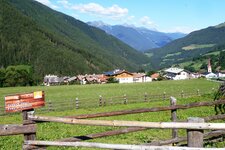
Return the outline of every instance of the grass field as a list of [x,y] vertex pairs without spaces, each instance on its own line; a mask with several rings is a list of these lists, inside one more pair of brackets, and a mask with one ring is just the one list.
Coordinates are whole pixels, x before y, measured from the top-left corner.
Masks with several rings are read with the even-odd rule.
[[[27,87],[5,88],[0,89],[1,97],[10,93],[27,92],[39,90],[44,90],[46,93],[46,97],[54,100],[67,99],[78,96],[84,98],[98,98],[98,95],[111,96],[123,95],[125,93],[132,95],[147,92],[156,94],[164,91],[168,93],[180,92],[182,90],[189,92],[199,89],[202,91],[212,91],[212,88],[217,88],[219,84],[217,83],[204,80],[186,80],[184,81],[165,81],[142,84],[116,84],[94,85],[87,85],[81,86],[77,85],[71,86],[38,87]],[[42,123],[38,124],[37,139],[40,140],[55,140],[68,137],[79,136],[95,133],[118,129],[118,127],[80,126],[82,125],[67,125],[59,123]],[[114,143],[129,144],[140,144],[154,140],[163,139],[167,139],[171,137],[171,130],[163,130],[151,129],[149,130],[126,134],[122,135],[90,140],[92,142]],[[39,115],[50,116],[62,116],[82,114],[86,114],[119,110],[123,110],[141,108],[146,108],[162,106],[168,106],[170,101],[155,101],[157,102],[140,103],[121,105],[117,105],[95,108],[90,108],[74,110],[58,111],[43,113]],[[97,119],[108,120],[124,120],[147,121],[170,121],[170,111],[165,112],[149,113],[144,113],[129,115],[100,118]],[[179,120],[187,119],[187,117],[195,117],[197,116],[202,117],[216,114],[213,107],[202,107],[188,110],[181,110],[177,111]],[[0,149],[14,150],[21,149],[23,137],[22,135],[20,136],[10,136],[0,137]],[[13,114],[5,116],[0,116],[0,124],[20,124],[22,120],[21,114]],[[213,98],[213,94],[206,94],[200,97],[198,96],[184,99],[178,98],[178,104],[183,104],[200,101],[211,101]],[[86,148],[61,148],[51,147],[50,149],[88,149]],[[187,131],[183,130],[179,130],[179,136],[185,135]],[[221,143],[213,146],[225,147],[224,143]]]
[[214,46],[216,44],[203,44],[199,45],[195,44],[191,44],[191,45],[184,47],[181,48],[184,50],[192,50],[196,49],[209,48]]
[[4,96],[9,94],[25,92],[30,92],[34,91],[41,90],[45,91],[45,96],[47,100],[51,99],[51,101],[58,101],[63,100],[74,99],[77,97],[80,99],[88,99],[86,100],[98,99],[100,94],[101,96],[106,97],[122,96],[125,94],[128,96],[133,96],[142,95],[145,93],[152,95],[162,94],[164,92],[172,94],[180,93],[182,91],[187,92],[185,93],[196,92],[198,88],[202,92],[208,92],[212,90],[212,88],[218,88],[219,84],[215,82],[208,81],[204,79],[195,79],[191,80],[169,81],[152,82],[148,83],[119,84],[101,84],[79,85],[72,85],[54,86],[46,87],[48,86],[25,87],[16,87],[4,88],[0,88],[0,99],[1,97],[0,105],[4,105]]
[[[68,125],[60,123],[38,123],[37,139],[42,140],[56,140],[76,136],[80,136],[89,134],[102,132],[111,130],[120,129],[117,127],[110,127],[90,126],[72,125]],[[168,139],[171,137],[171,130],[167,129],[163,130],[157,129],[150,129],[148,130],[131,133],[103,138],[98,139],[90,140],[90,142],[117,143],[126,144],[140,144],[151,141],[155,140],[159,140]],[[55,112],[45,113],[39,114],[45,116],[63,116],[81,114],[87,114],[99,112],[113,111],[118,110],[123,110],[141,108],[147,108],[159,106],[168,106],[170,101],[160,101],[162,102],[140,103],[124,105],[108,106],[101,108],[84,109],[80,109],[75,111],[68,110],[68,111]],[[97,118],[103,120],[121,120],[150,121],[157,122],[166,121],[170,121],[170,111],[165,112],[147,113],[143,113],[130,115],[116,116],[113,117]],[[177,112],[179,120],[184,120],[191,116],[194,117],[203,117],[215,114],[214,107],[203,107],[199,108],[195,108],[187,110],[181,110]],[[22,141],[23,137],[22,136],[12,136],[0,137],[0,145],[1,149],[13,149],[11,150],[21,149]],[[0,124],[21,123],[21,114],[15,114],[17,115],[3,116],[0,117]],[[185,99],[178,99],[178,104],[181,104],[199,101],[208,101],[212,100],[213,96],[211,95],[206,95],[202,97],[196,97]],[[186,131],[184,130],[179,130],[179,136],[186,136]],[[55,147],[51,147],[47,149],[56,149]],[[224,143],[222,143],[222,147],[225,147]],[[79,149],[88,149],[86,148],[76,148]],[[65,148],[67,149],[76,149],[74,148]],[[57,148],[58,149],[65,149],[63,148]],[[217,146],[219,145],[211,145],[213,146]]]
[[167,54],[164,58],[170,57],[173,56],[180,55],[182,53],[180,52],[176,52],[178,53]]

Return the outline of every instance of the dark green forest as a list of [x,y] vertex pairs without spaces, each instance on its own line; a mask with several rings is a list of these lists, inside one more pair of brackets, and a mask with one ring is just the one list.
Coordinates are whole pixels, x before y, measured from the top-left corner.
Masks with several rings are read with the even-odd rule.
[[105,71],[117,68],[130,70],[131,71],[135,71],[142,68],[143,64],[147,64],[149,60],[145,55],[137,51],[101,30],[90,26],[80,21],[51,9],[33,0],[1,0],[0,3],[1,10],[0,21],[0,28],[1,32],[0,39],[0,67],[7,70],[8,66],[24,65],[31,66],[33,70],[33,74],[40,79],[46,74],[69,75],[73,75],[89,73],[101,73]]
[[0,87],[4,87],[19,86],[28,86],[37,85],[40,81],[34,76],[32,67],[31,66],[23,65],[19,65],[15,66],[9,66],[6,68],[0,68]]

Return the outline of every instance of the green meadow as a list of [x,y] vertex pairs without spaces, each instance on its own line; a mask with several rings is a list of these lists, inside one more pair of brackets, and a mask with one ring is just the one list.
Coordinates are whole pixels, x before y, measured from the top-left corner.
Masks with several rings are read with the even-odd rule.
[[196,49],[209,48],[215,46],[215,44],[202,44],[200,45],[196,44],[192,44],[188,46],[181,48],[184,50],[192,50]]
[[[93,85],[54,86],[50,87],[26,87],[4,88],[0,88],[0,93],[3,102],[3,96],[12,93],[29,92],[39,90],[44,90],[46,94],[46,98],[54,100],[67,99],[74,97],[79,97],[87,99],[98,98],[99,95],[108,96],[114,96],[123,95],[124,93],[132,95],[142,94],[146,92],[157,94],[164,92],[173,93],[182,91],[190,92],[198,90],[203,91],[207,91],[208,94],[204,94],[201,96],[195,96],[187,98],[177,98],[177,104],[184,104],[201,101],[213,101],[213,93],[212,88],[218,88],[219,83],[209,81],[201,79],[199,80],[169,81],[165,81],[135,84],[115,84]],[[118,127],[88,126],[78,125],[71,125],[59,123],[38,123],[37,140],[56,140],[75,136],[79,136],[113,130],[122,129]],[[162,130],[156,129],[150,129],[148,130],[142,131],[120,135],[90,140],[90,142],[115,143],[126,144],[141,144],[155,140],[171,139],[171,130],[167,129]],[[74,110],[70,110],[47,112],[37,112],[38,115],[49,116],[63,116],[83,114],[87,114],[120,110],[125,110],[141,108],[147,108],[163,106],[168,106],[170,101],[166,100],[164,101],[143,102],[124,105],[117,105],[94,108],[90,108]],[[121,120],[144,121],[155,122],[170,121],[170,111],[164,111],[166,112],[144,113],[109,117],[95,118],[99,120]],[[213,115],[215,114],[214,107],[202,107],[185,110],[178,110],[177,115],[179,120],[184,120],[190,117],[203,117]],[[18,135],[16,136],[6,136],[0,137],[0,149],[14,150],[21,149],[23,141],[23,135]],[[21,114],[12,114],[8,115],[0,116],[0,124],[20,124],[22,120]],[[83,150],[89,148],[80,148],[50,147],[47,149],[79,149]],[[224,147],[225,145],[223,142],[215,145],[213,144],[206,146],[213,147]],[[179,130],[179,136],[186,136],[186,130]]]
[[47,86],[22,87],[0,88],[0,96],[1,100],[0,104],[4,104],[4,96],[15,93],[31,92],[40,90],[45,91],[46,100],[56,101],[60,101],[65,100],[74,99],[77,97],[80,99],[88,99],[86,100],[98,99],[100,95],[104,97],[108,97],[123,96],[125,93],[127,96],[131,96],[144,95],[144,93],[151,95],[156,95],[166,93],[171,95],[183,92],[188,93],[195,93],[199,88],[199,91],[205,93],[212,92],[212,89],[218,88],[219,84],[215,82],[208,81],[204,79],[192,79],[194,80],[166,81],[155,82],[143,83],[121,84],[99,84],[77,85],[73,85],[51,86],[47,87]]

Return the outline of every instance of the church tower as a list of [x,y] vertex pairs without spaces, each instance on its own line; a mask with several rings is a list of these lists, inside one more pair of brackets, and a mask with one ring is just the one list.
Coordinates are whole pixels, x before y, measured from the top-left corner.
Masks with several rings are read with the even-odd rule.
[[208,73],[211,73],[212,71],[210,60],[210,57],[208,60]]

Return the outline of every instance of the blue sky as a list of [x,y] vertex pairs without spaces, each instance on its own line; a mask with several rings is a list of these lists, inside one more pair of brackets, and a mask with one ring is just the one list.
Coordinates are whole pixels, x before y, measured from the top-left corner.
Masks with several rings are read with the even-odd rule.
[[58,11],[62,12],[75,18],[85,22],[92,21],[102,21],[107,24],[113,25],[118,24],[125,24],[134,25],[140,27],[144,27],[160,31],[167,32],[181,32],[188,33],[192,31],[212,26],[225,22],[225,0],[36,0]]

